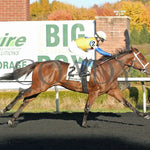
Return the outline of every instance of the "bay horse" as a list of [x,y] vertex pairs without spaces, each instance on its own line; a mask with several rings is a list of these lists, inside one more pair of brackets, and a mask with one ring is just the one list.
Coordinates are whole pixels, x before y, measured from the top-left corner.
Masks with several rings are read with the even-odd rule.
[[[102,94],[106,93],[116,99],[124,105],[129,108],[138,115],[150,120],[150,116],[140,112],[127,101],[123,96],[121,92],[118,87],[118,83],[117,78],[127,69],[131,67],[135,69],[139,70],[148,74],[150,74],[150,65],[142,54],[138,49],[131,47],[131,50],[122,52],[122,53],[114,55],[110,57],[103,62],[95,59],[91,72],[90,80],[87,82],[88,94],[88,98],[85,106],[83,119],[82,123],[82,127],[87,127],[87,118],[91,107],[97,97]],[[36,98],[41,92],[45,92],[48,89],[53,86],[58,86],[56,85],[62,86],[70,90],[83,93],[82,88],[82,83],[75,81],[66,80],[67,75],[67,71],[69,64],[61,61],[52,60],[54,61],[39,62],[35,62],[23,68],[18,69],[13,72],[0,77],[0,80],[15,80],[25,75],[29,75],[32,71],[32,82],[31,86],[27,89],[19,91],[18,95],[14,99],[11,103],[6,106],[6,108],[0,111],[1,115],[12,108],[20,99],[23,99],[23,103],[21,104],[19,108],[14,114],[11,120],[8,121],[8,124],[11,126],[25,107],[28,104]]]

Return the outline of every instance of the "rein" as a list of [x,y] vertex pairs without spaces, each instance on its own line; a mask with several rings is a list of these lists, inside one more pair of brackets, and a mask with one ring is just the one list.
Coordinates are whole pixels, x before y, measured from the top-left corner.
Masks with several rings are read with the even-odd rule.
[[[109,58],[105,60],[100,62],[100,63],[94,66],[93,65],[93,69],[94,69],[103,64],[107,62],[108,61],[113,60],[111,59],[116,59],[116,57],[115,56],[109,57],[111,58],[107,57]],[[99,61],[100,61],[100,60],[99,59]]]
[[[129,67],[129,68],[128,72],[130,72],[131,67],[135,69],[139,70],[144,73],[146,70],[145,71],[146,67],[150,64],[149,63],[148,61],[145,66],[141,61],[138,56],[141,52],[139,50],[137,53],[133,52],[134,56],[134,58],[131,65],[127,64],[124,64]],[[109,61],[113,59],[118,60],[119,55],[118,57],[118,55],[115,55],[101,62],[95,66],[93,66],[93,70],[94,69],[103,64],[107,62],[108,61]],[[139,68],[134,66],[134,64],[136,60],[137,59],[139,63],[140,63],[143,68]]]

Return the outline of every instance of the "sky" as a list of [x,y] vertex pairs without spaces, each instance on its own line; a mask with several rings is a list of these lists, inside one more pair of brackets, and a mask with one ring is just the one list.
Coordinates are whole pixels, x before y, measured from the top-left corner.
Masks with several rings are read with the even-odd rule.
[[[99,6],[103,5],[105,3],[109,2],[110,3],[114,3],[118,1],[121,1],[119,0],[55,0],[58,1],[70,4],[74,5],[79,8],[84,7],[85,8],[89,8],[93,6],[95,4],[97,4]],[[34,2],[39,1],[37,0],[30,0],[30,4]],[[49,0],[49,1],[51,4],[53,0]]]

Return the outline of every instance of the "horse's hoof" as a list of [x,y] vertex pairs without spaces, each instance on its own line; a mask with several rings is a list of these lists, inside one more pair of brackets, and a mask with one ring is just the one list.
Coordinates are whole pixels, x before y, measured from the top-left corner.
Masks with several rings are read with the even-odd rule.
[[3,115],[4,114],[4,110],[0,110],[0,115]]
[[86,124],[86,123],[82,123],[82,127],[85,128],[89,128],[91,127]]
[[88,125],[84,126],[81,127],[85,128],[90,128],[90,126]]
[[13,126],[13,122],[10,120],[9,119],[8,124],[11,128]]
[[150,116],[148,115],[147,115],[143,118],[148,119],[150,119]]

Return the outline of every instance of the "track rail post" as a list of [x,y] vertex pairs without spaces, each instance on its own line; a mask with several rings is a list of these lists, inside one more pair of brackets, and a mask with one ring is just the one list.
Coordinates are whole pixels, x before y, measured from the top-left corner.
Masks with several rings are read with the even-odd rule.
[[56,98],[56,112],[59,112],[59,91],[57,86],[55,86]]
[[143,112],[146,113],[146,94],[144,81],[140,82],[142,83],[143,95]]

